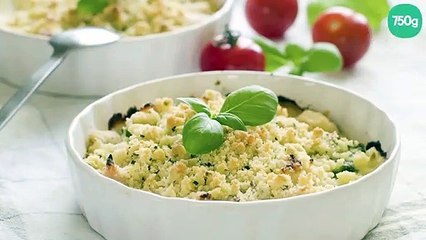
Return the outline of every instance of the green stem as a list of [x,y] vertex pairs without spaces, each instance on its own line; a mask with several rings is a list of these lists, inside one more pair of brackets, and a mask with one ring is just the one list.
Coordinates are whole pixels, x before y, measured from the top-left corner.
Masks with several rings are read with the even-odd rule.
[[234,31],[230,29],[228,23],[226,26],[225,24],[225,29],[223,35],[223,36],[217,43],[218,46],[226,45],[230,45],[231,47],[232,48],[236,46],[239,38],[241,37],[241,33],[237,31]]

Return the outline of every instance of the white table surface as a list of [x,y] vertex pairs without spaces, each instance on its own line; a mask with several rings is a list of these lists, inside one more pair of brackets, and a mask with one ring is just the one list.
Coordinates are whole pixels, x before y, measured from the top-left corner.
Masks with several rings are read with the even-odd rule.
[[[7,240],[21,239],[26,240],[55,240],[62,239],[69,240],[104,239],[92,230],[78,208],[74,195],[64,149],[64,137],[69,124],[73,117],[93,100],[84,99],[60,98],[41,95],[35,95],[0,134],[0,240]],[[368,235],[365,239],[426,239],[426,26],[417,37],[406,40],[394,38],[383,25],[383,30],[375,34],[371,48],[363,60],[352,70],[336,74],[310,75],[315,78],[336,84],[356,91],[375,102],[394,118],[402,135],[402,157],[395,187],[387,210],[379,226]],[[310,44],[310,32],[305,22],[305,15],[303,10],[293,27],[289,30],[286,40]],[[236,7],[231,26],[240,30],[248,37],[254,34],[246,24],[241,7]],[[0,106],[17,90],[0,83]],[[405,1],[418,5],[426,18],[426,2],[422,0]]]

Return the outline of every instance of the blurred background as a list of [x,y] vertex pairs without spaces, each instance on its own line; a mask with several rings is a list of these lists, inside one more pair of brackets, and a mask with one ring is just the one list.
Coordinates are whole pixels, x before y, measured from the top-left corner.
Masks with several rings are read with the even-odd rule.
[[[74,198],[63,144],[68,126],[74,116],[95,99],[80,97],[59,97],[36,93],[0,134],[0,221],[0,239],[103,239],[91,229],[82,215]],[[366,239],[426,239],[426,191],[423,184],[426,176],[426,114],[426,30],[424,29],[414,38],[403,39],[395,37],[389,32],[386,20],[383,20],[380,30],[374,32],[368,52],[353,68],[332,73],[306,73],[305,76],[338,85],[355,91],[376,103],[394,118],[401,133],[403,149],[399,172],[389,207],[381,224],[366,237]],[[288,30],[284,40],[277,41],[278,44],[292,42],[308,48],[312,43],[311,31],[307,22],[306,9],[309,2],[300,0],[298,15],[295,22]],[[246,1],[236,0],[230,25],[232,29],[240,31],[244,37],[251,38],[259,35],[250,26],[246,19],[243,6]],[[17,90],[6,83],[3,78],[0,82],[0,106]],[[426,2],[422,0],[411,0],[403,1],[391,0],[389,4],[410,3],[416,5],[426,17]],[[286,71],[279,69],[278,74]]]

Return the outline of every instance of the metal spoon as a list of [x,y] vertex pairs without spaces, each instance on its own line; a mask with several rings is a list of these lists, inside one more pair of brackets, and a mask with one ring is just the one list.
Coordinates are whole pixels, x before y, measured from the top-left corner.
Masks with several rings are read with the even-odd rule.
[[75,50],[109,44],[119,40],[120,36],[107,30],[99,28],[87,27],[89,28],[84,28],[65,31],[52,37],[49,41],[49,43],[53,48],[53,53],[48,62],[33,74],[30,81],[15,93],[0,110],[0,130],[4,127],[23,105],[28,99],[42,84],[64,60],[71,50]]

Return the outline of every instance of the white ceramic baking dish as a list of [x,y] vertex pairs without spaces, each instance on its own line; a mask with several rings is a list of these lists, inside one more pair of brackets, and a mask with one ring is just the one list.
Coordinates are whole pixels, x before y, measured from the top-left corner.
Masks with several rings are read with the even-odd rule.
[[[360,239],[379,222],[388,202],[393,186],[400,156],[400,146],[398,134],[394,124],[386,114],[371,102],[350,91],[324,83],[293,76],[276,76],[264,73],[250,72],[211,72],[178,76],[140,84],[111,94],[97,101],[86,108],[73,120],[68,133],[67,148],[77,198],[81,208],[89,223],[95,230],[109,240],[134,240],[138,239],[157,240],[219,240],[233,240],[324,239],[333,240]],[[204,201],[164,197],[140,190],[133,189],[99,174],[82,160],[86,147],[86,138],[92,129],[106,129],[108,119],[113,113],[126,111],[129,106],[141,105],[158,97],[169,96],[173,97],[199,95],[206,89],[216,89],[226,93],[251,84],[263,85],[279,94],[295,100],[302,106],[309,106],[317,110],[331,112],[330,116],[349,137],[365,142],[379,139],[388,155],[386,162],[373,172],[354,182],[328,191],[283,199],[248,202]]]
[[[179,29],[175,31],[132,38],[128,37],[113,45],[71,53],[63,64],[40,89],[40,91],[70,95],[79,95],[84,96],[91,95],[100,96],[119,89],[151,79],[195,71],[199,71],[199,56],[202,46],[223,30],[224,25],[229,22],[233,0],[217,0],[223,3],[221,9],[213,15],[202,22]],[[52,51],[48,43],[47,37],[14,32],[0,27],[0,76],[13,85],[20,85],[29,80],[30,75],[47,60]],[[0,0],[0,22],[6,18],[12,11],[12,0]]]

